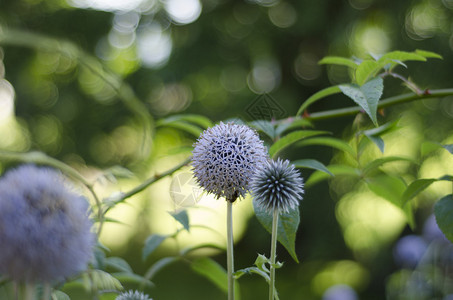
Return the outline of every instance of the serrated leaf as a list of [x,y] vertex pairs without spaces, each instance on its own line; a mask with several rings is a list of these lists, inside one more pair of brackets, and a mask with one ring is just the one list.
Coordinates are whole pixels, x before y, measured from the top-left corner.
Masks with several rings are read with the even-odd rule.
[[[358,179],[360,176],[360,170],[356,168],[346,165],[329,165],[328,167],[327,165],[328,170],[335,176],[348,176],[355,177]],[[324,172],[316,171],[309,177],[305,183],[305,187],[307,188],[312,186],[324,180],[331,178],[331,176]]]
[[319,100],[328,96],[342,92],[341,91],[339,87],[340,86],[330,86],[332,87],[325,88],[317,92],[311,96],[306,100],[303,103],[300,107],[296,115],[297,116],[301,115],[310,105]]
[[361,107],[368,115],[376,126],[378,125],[376,116],[378,103],[383,91],[383,81],[381,77],[377,77],[360,86],[351,84],[339,86],[341,90],[345,95],[349,97]]
[[424,179],[419,179],[415,180],[407,187],[402,196],[403,205],[413,198],[417,195],[424,190],[434,182],[439,181],[436,179],[430,179],[422,178]]
[[[278,227],[277,240],[285,247],[288,252],[297,263],[298,259],[295,250],[295,243],[296,235],[300,220],[299,211],[300,209],[296,208],[291,210],[287,213],[280,213],[278,220]],[[273,218],[272,214],[267,211],[259,205],[256,204],[256,201],[253,201],[253,205],[255,214],[257,218],[264,228],[270,233],[272,232],[272,226]]]
[[335,56],[328,56],[326,57],[325,57],[319,61],[319,64],[330,64],[341,65],[349,67],[354,69],[358,67],[357,63],[353,60],[348,58]]
[[105,260],[106,267],[107,266],[113,268],[118,271],[120,271],[128,273],[133,273],[133,271],[129,264],[122,258],[118,257],[110,257]]
[[275,157],[278,152],[291,145],[299,141],[307,138],[310,137],[318,135],[326,134],[329,133],[325,131],[307,130],[300,130],[302,131],[298,131],[292,132],[284,136],[277,141],[271,146],[269,150],[269,154],[271,157]]
[[441,145],[442,147],[452,154],[453,154],[453,144],[444,144],[446,145]]
[[417,54],[422,56],[426,58],[435,58],[442,59],[444,58],[440,55],[434,52],[423,50],[418,49],[414,52]]
[[144,247],[142,251],[142,260],[145,261],[154,251],[168,236],[169,235],[152,234],[146,239]]
[[366,82],[367,82],[369,78],[373,78],[376,74],[379,69],[381,68],[377,62],[373,60],[364,60],[357,68],[355,72],[355,78],[358,85],[361,86]]
[[444,197],[437,202],[434,206],[434,212],[436,219],[437,224],[446,237],[453,243],[453,195],[450,194]]
[[189,217],[187,211],[185,210],[180,210],[182,211],[174,212],[170,212],[170,215],[183,226],[185,230],[190,231]]
[[165,267],[181,259],[180,257],[176,257],[168,256],[170,257],[165,257],[159,260],[152,265],[146,272],[144,276],[145,279],[150,280],[154,277],[154,275],[164,268]]
[[416,163],[416,161],[411,158],[406,157],[392,156],[387,156],[389,157],[385,157],[377,159],[376,159],[368,163],[362,170],[363,174],[366,175],[374,170],[387,163],[398,161],[406,161],[414,163]]
[[302,141],[297,145],[302,146],[306,146],[317,145],[328,146],[348,153],[354,157],[356,156],[354,149],[346,142],[340,139],[335,138],[331,137],[313,137],[315,138],[306,139]]
[[332,176],[334,176],[327,168],[325,165],[318,161],[314,159],[300,159],[302,160],[298,160],[291,162],[298,168],[308,168],[321,171],[326,173]]

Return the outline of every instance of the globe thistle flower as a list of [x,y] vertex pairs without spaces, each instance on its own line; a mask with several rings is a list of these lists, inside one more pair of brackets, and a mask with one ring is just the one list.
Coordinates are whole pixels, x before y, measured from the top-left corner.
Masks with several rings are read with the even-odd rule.
[[304,192],[303,187],[303,180],[300,174],[288,160],[283,161],[279,159],[276,161],[272,161],[267,163],[260,169],[256,172],[252,179],[250,186],[251,193],[258,204],[269,212],[271,212],[276,209],[280,212],[288,212],[298,206]]
[[208,192],[214,194],[216,198],[225,197],[227,201],[233,202],[239,197],[244,197],[249,188],[249,182],[255,170],[267,161],[267,151],[262,142],[255,131],[244,125],[239,125],[230,123],[226,124],[220,122],[220,124],[206,130],[202,133],[200,137],[194,145],[192,164],[194,174],[198,184]]
[[129,291],[121,293],[115,300],[152,300],[149,296],[142,293],[138,291],[134,291],[130,290]]
[[7,172],[0,180],[0,274],[5,275],[16,282],[35,282],[48,283],[61,280],[84,270],[92,256],[92,249],[95,241],[94,236],[90,231],[92,224],[87,215],[88,203],[84,198],[69,191],[63,179],[58,172],[47,168],[39,168],[29,164]]

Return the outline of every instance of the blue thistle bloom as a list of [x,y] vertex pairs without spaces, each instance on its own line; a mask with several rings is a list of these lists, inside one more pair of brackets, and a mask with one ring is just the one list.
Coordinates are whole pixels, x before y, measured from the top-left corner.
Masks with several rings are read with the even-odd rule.
[[90,231],[92,224],[87,215],[88,204],[85,198],[73,193],[67,189],[66,183],[60,173],[48,168],[40,168],[30,165],[25,165],[6,173],[0,180],[0,274],[7,276],[11,279],[20,282],[50,282],[62,280],[86,269],[88,261],[91,260],[95,237]]
[[259,205],[269,212],[271,212],[276,209],[280,212],[289,212],[290,209],[296,208],[303,197],[304,189],[303,190],[304,185],[303,180],[300,174],[288,160],[283,161],[279,159],[275,161],[268,162],[256,172],[252,179],[250,186],[251,193],[258,205]]
[[115,300],[152,300],[149,296],[142,293],[143,292],[129,290],[129,291],[121,293]]
[[208,193],[214,194],[217,198],[221,197],[225,197],[227,201],[233,202],[239,197],[244,197],[249,188],[249,182],[255,171],[258,168],[267,161],[267,151],[257,133],[247,126],[229,123],[227,124],[221,123],[204,131],[194,145],[192,164],[195,177],[199,185],[205,189]]

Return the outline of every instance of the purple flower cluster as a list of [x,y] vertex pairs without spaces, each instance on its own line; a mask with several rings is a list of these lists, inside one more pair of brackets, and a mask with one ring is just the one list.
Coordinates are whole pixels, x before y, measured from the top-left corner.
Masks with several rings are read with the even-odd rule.
[[256,132],[247,126],[229,123],[225,124],[221,123],[204,131],[200,137],[194,145],[192,164],[195,177],[200,186],[217,197],[225,197],[227,201],[233,202],[239,197],[244,197],[249,188],[249,182],[255,171],[263,164],[267,161],[267,151]]
[[124,292],[119,295],[115,300],[153,300],[141,292],[137,291],[135,291],[129,290],[131,291]]
[[10,171],[0,178],[0,274],[8,276],[12,280],[20,282],[50,282],[62,280],[86,269],[88,263],[92,256],[92,250],[95,240],[95,236],[91,231],[92,223],[87,216],[88,204],[86,199],[70,191],[61,174],[49,168],[41,168],[31,165],[26,165]]

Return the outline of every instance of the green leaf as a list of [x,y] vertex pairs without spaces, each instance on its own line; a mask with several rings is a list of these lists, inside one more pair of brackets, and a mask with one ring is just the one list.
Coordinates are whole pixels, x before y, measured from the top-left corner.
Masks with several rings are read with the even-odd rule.
[[146,239],[144,247],[142,251],[142,260],[145,261],[154,251],[168,236],[169,235],[165,235],[153,234]]
[[318,161],[314,159],[300,159],[302,160],[298,160],[291,162],[298,168],[308,168],[321,171],[326,173],[332,176],[334,176],[326,167],[325,165]]
[[366,135],[365,136],[378,147],[382,154],[383,153],[384,153],[385,148],[385,144],[382,138],[378,136]]
[[393,51],[385,54],[380,57],[379,62],[391,60],[400,61],[402,62],[410,60],[411,61],[426,61],[426,58],[422,55],[418,54],[414,52],[398,51]]
[[319,64],[330,64],[341,65],[349,67],[354,69],[357,68],[358,65],[357,64],[354,60],[347,58],[335,56],[329,56],[325,57],[319,61]]
[[280,123],[275,130],[275,136],[277,137],[281,136],[284,132],[295,129],[300,129],[306,127],[313,127],[313,125],[309,120],[302,118],[298,117],[290,119],[287,119]]
[[213,124],[210,119],[202,115],[192,114],[182,114],[178,115],[173,115],[168,117],[164,119],[158,120],[155,125],[159,125],[168,124],[173,122],[184,121],[193,124],[197,125],[202,128],[205,129],[213,126]]
[[116,272],[118,273],[113,273],[112,276],[113,276],[121,282],[129,284],[131,283],[136,284],[140,284],[144,285],[148,287],[152,287],[156,286],[149,280],[140,275],[131,273],[123,272]]
[[133,273],[133,271],[129,264],[122,258],[118,257],[108,257],[110,258],[106,258],[105,262],[106,266],[108,266],[118,271],[120,271],[128,273]]
[[331,137],[313,137],[315,138],[306,139],[302,141],[297,145],[302,146],[306,146],[317,145],[328,146],[348,153],[352,156],[355,157],[356,155],[354,149],[346,142],[340,139],[335,138]]
[[122,290],[123,288],[119,280],[114,277],[110,274],[101,270],[90,270],[90,275],[91,281],[87,281],[92,283],[89,283],[88,290]]
[[162,127],[164,126],[173,128],[178,129],[182,131],[184,131],[198,138],[203,131],[203,129],[199,127],[188,122],[184,121],[180,120],[182,121],[174,121],[166,123],[167,122],[164,123],[156,122],[156,127]]
[[401,161],[408,161],[413,163],[417,162],[411,158],[406,157],[392,156],[387,156],[389,157],[385,157],[377,159],[376,159],[368,163],[362,170],[363,174],[366,175],[376,169],[385,164],[390,162]]
[[270,148],[269,150],[269,154],[271,157],[275,157],[278,152],[291,145],[294,144],[294,143],[312,136],[325,134],[329,133],[325,131],[305,130],[302,130],[298,131],[292,132],[284,136],[273,144]]
[[448,144],[444,145],[441,145],[442,147],[452,154],[453,154],[453,144]]
[[383,82],[382,78],[378,77],[369,81],[362,86],[352,85],[354,84],[342,85],[339,86],[342,92],[356,102],[369,116],[373,122],[376,126],[378,125],[376,116],[378,103],[383,91]]
[[332,86],[323,89],[317,92],[311,96],[306,100],[303,103],[300,107],[296,115],[297,116],[301,115],[308,107],[309,106],[315,102],[330,95],[340,93],[341,91],[339,87],[340,86]]
[[155,275],[157,273],[165,267],[181,259],[180,257],[168,256],[170,257],[165,257],[159,260],[152,265],[147,271],[144,276],[145,279],[147,280],[151,280]]
[[434,52],[423,50],[416,49],[415,53],[422,56],[426,58],[435,58],[442,59],[444,58],[440,55]]
[[422,178],[424,179],[419,179],[415,180],[407,187],[402,196],[402,200],[405,205],[409,200],[413,198],[428,187],[430,185],[434,182],[439,181],[436,179],[430,179]]
[[170,215],[184,227],[187,231],[190,231],[189,217],[187,212],[186,210],[182,210],[178,212],[170,212]]
[[181,257],[182,256],[185,256],[194,251],[199,250],[197,249],[209,248],[216,249],[221,251],[225,251],[225,248],[221,246],[214,244],[210,243],[206,243],[204,244],[200,244],[182,249],[180,252]]
[[52,298],[50,299],[55,300],[70,300],[70,298],[67,294],[63,292],[58,290],[54,290],[52,293]]
[[434,212],[438,226],[447,238],[453,243],[453,195],[451,194],[444,197],[437,202],[434,206]]
[[264,133],[273,140],[276,138],[276,134],[274,126],[270,121],[262,120],[257,120],[255,121],[249,122],[249,125],[260,131]]
[[364,60],[357,68],[355,72],[355,78],[358,85],[361,86],[366,82],[369,80],[367,79],[374,77],[379,69],[380,69],[378,62],[377,62],[373,60]]
[[[280,213],[278,220],[278,227],[277,240],[286,248],[288,252],[297,263],[298,259],[295,250],[295,244],[296,234],[300,221],[299,210],[300,209],[296,208],[291,210],[287,213]],[[256,201],[253,201],[253,205],[255,214],[257,218],[264,228],[270,233],[272,232],[272,224],[273,218],[272,214],[267,211],[259,205],[256,204]]]
[[257,267],[249,267],[247,268],[241,269],[237,271],[234,273],[234,277],[235,279],[239,279],[241,277],[246,274],[256,274],[262,277],[266,280],[267,283],[269,283],[270,279],[270,275],[265,272],[261,270]]
[[[350,176],[358,179],[360,176],[360,172],[361,171],[356,168],[346,165],[331,165],[327,166],[328,170],[335,176]],[[331,178],[332,177],[328,174],[324,172],[316,171],[311,175],[305,183],[305,187],[307,188],[312,186],[324,180]]]
[[[228,282],[227,273],[225,269],[220,265],[212,259],[207,257],[202,257],[195,260],[191,263],[191,268],[197,273],[201,275],[209,280],[226,293],[228,293]],[[235,287],[236,293],[238,289],[236,286],[237,282],[235,282]]]

